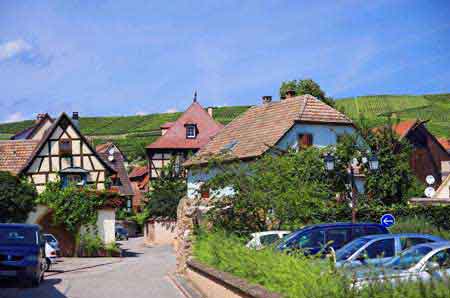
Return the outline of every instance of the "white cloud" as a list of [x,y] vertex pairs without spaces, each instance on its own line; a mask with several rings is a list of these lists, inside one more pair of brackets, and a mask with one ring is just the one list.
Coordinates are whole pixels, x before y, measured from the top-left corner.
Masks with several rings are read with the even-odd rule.
[[147,114],[145,111],[139,111],[135,113],[137,116],[143,116]]
[[11,114],[6,118],[5,122],[15,122],[25,120],[25,119],[24,115],[20,112],[15,112]]
[[174,107],[170,108],[165,112],[168,113],[173,113],[178,112],[178,109]]
[[2,44],[0,44],[0,61],[9,59],[32,50],[32,46],[28,43],[25,41],[21,39],[17,39],[17,40],[10,41]]

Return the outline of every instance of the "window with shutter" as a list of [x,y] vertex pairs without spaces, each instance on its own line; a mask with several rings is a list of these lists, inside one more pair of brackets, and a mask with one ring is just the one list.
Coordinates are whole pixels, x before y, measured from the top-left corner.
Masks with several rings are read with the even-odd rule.
[[59,150],[60,156],[71,156],[72,154],[72,143],[70,139],[60,139],[59,142]]
[[312,134],[300,134],[298,140],[299,150],[308,148],[312,146],[313,144],[313,138]]

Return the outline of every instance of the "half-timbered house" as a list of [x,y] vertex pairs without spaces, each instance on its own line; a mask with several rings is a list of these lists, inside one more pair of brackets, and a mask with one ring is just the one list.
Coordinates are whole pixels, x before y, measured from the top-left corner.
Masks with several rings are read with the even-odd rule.
[[[81,187],[88,186],[97,190],[104,190],[109,187],[108,178],[117,175],[117,170],[109,163],[102,158],[80,131],[78,125],[78,113],[74,113],[72,119],[63,112],[55,121],[49,117],[36,124],[34,129],[26,130],[16,135],[14,139],[0,142],[0,171],[8,171],[15,175],[21,175],[27,177],[36,187],[39,194],[45,190],[46,183],[61,180],[63,188],[71,183]],[[62,227],[55,228],[51,223],[51,211],[45,206],[38,206],[35,212],[29,215],[27,222],[42,225],[47,232],[55,233],[62,243],[62,250],[67,252],[74,248],[73,235],[69,235]],[[106,243],[115,241],[115,206],[109,205],[99,211],[97,227],[100,236]],[[38,133],[41,137],[37,138]]]
[[159,178],[160,172],[163,167],[168,165],[171,161],[175,162],[176,169],[180,169],[182,175],[185,171],[181,169],[181,165],[190,155],[194,154],[222,129],[223,125],[215,121],[212,117],[212,109],[205,110],[194,98],[193,102],[187,109],[175,122],[171,122],[161,125],[161,136],[154,142],[146,147],[148,162],[148,168],[150,180]]

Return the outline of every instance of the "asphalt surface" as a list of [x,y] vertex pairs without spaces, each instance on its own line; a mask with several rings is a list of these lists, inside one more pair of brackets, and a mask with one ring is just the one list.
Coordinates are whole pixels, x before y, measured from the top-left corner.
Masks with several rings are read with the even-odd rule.
[[39,288],[24,288],[18,283],[7,281],[0,282],[0,298],[105,298],[185,298],[168,276],[175,268],[175,259],[172,248],[168,246],[151,247],[151,248],[144,247],[142,237],[123,242],[122,248],[126,249],[125,258],[64,258],[62,262],[54,265],[46,275],[45,279]]

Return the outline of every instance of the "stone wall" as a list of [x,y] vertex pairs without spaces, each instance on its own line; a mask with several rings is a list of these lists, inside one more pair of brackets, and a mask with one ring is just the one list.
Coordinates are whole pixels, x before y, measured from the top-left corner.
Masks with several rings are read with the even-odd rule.
[[177,272],[180,273],[185,273],[187,266],[187,260],[191,257],[192,253],[192,245],[194,234],[194,228],[196,224],[196,219],[198,212],[198,204],[199,202],[195,199],[191,199],[186,196],[180,200],[177,211],[176,236],[174,245],[176,254]]

